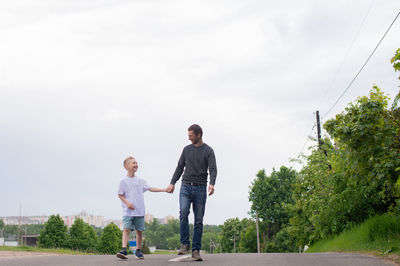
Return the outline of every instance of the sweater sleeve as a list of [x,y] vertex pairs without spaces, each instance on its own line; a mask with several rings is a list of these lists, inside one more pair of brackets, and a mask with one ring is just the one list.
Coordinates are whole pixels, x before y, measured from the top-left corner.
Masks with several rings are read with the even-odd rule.
[[183,172],[185,165],[185,150],[183,150],[177,165],[176,169],[170,182],[170,184],[175,184],[180,178]]
[[208,165],[210,177],[210,185],[215,185],[217,173],[217,168],[215,155],[213,150],[211,148],[211,151],[208,157]]

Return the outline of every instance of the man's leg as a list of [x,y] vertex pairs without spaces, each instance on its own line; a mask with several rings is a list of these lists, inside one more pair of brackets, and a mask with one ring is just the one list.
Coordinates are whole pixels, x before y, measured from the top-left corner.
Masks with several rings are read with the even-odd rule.
[[180,195],[179,199],[180,205],[180,237],[181,235],[180,241],[182,245],[185,245],[190,246],[189,235],[189,226],[188,217],[190,212],[191,198],[191,186],[182,184],[180,191]]
[[198,250],[198,252],[201,248],[201,243],[203,228],[203,218],[205,211],[205,209],[207,194],[206,186],[195,186],[194,189],[195,190],[193,194],[194,195],[193,202],[193,209],[195,221],[194,222],[194,230],[192,246],[192,250]]

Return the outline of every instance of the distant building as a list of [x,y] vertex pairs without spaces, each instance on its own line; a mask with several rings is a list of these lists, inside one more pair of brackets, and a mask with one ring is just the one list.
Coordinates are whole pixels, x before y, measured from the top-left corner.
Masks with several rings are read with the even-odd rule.
[[[76,219],[80,218],[86,223],[93,226],[98,227],[104,228],[106,226],[111,223],[115,224],[122,230],[123,227],[122,220],[111,219],[107,219],[103,216],[89,214],[88,212],[83,211],[75,215],[61,216],[66,226],[71,227]],[[7,225],[41,224],[45,224],[48,220],[50,216],[14,216],[0,217],[4,222]],[[147,219],[152,220],[153,216],[150,214],[146,215]]]
[[39,235],[22,235],[22,242],[24,245],[31,246],[37,246],[37,242],[38,238]]
[[169,215],[164,218],[165,223],[167,223],[171,220],[175,220],[175,217],[171,215]]
[[104,223],[105,218],[102,216],[98,216],[89,214],[85,211],[82,211],[82,212],[76,215],[66,216],[62,217],[64,221],[65,224],[69,227],[71,227],[75,221],[75,220],[79,218],[83,220],[86,223],[90,225],[92,225],[96,227],[102,227]]
[[151,223],[153,220],[154,219],[158,220],[160,223],[161,224],[166,224],[171,220],[177,219],[175,217],[171,215],[167,215],[166,217],[162,218],[155,218],[152,214],[148,213],[146,215],[145,213],[145,218],[144,218],[146,223]]
[[151,223],[152,222],[154,218],[152,214],[149,213],[145,214],[145,215],[144,219],[146,223]]

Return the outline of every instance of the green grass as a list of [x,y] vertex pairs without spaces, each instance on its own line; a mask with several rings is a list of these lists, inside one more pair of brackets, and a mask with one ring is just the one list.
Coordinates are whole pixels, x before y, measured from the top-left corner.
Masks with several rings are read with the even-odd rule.
[[375,255],[380,255],[394,258],[395,261],[400,262],[399,255],[400,257],[400,217],[386,214],[380,216],[372,217],[362,224],[354,227],[351,229],[329,239],[322,240],[312,245],[306,252],[350,252],[371,253]]
[[53,253],[69,255],[85,255],[92,254],[94,253],[89,253],[71,250],[69,249],[51,249],[34,247],[26,246],[11,247],[7,246],[0,246],[0,251],[4,250],[5,251],[13,251],[34,252]]
[[158,249],[153,253],[150,254],[177,254],[177,251],[173,250],[164,250]]

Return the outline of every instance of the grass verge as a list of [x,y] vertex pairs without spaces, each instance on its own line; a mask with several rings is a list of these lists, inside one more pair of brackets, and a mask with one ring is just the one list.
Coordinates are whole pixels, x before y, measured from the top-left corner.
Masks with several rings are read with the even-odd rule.
[[387,214],[380,216],[376,216],[357,226],[334,237],[320,241],[312,245],[306,252],[349,252],[366,253],[371,254],[392,260],[400,264],[400,217]]
[[177,251],[173,250],[167,250],[157,249],[156,251],[151,253],[152,254],[177,254]]
[[19,252],[17,251],[24,252],[35,252],[48,253],[52,253],[70,255],[90,255],[94,253],[89,253],[78,251],[67,249],[51,249],[34,247],[26,246],[10,247],[12,246],[0,246],[0,251],[14,251]]

